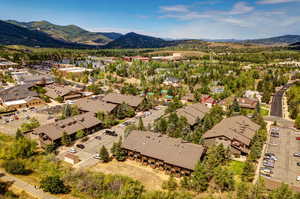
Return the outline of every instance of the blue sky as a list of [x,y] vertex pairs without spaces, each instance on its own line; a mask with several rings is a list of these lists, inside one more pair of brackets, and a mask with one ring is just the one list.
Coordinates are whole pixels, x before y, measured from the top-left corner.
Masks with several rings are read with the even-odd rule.
[[239,39],[258,38],[282,35],[285,34],[300,34],[300,0],[243,0],[239,1],[233,0],[0,0],[0,19],[4,20],[11,19],[22,21],[46,20],[55,24],[64,25],[74,24],[91,31],[114,31],[124,33],[133,31],[138,33],[161,37],[180,38],[194,38],[227,39],[232,38]]

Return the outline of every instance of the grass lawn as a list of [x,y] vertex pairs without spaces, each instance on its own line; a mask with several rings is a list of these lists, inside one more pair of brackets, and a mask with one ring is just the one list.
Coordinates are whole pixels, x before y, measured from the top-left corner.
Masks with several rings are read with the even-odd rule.
[[139,163],[134,161],[128,160],[124,162],[119,162],[115,160],[112,161],[108,163],[100,163],[96,165],[90,169],[91,171],[100,172],[107,174],[116,174],[128,176],[135,179],[139,181],[145,185],[146,189],[151,190],[159,190],[161,189],[161,185],[164,180],[168,180],[169,176],[160,171],[155,169],[153,169],[150,167],[144,166]]
[[245,162],[242,162],[233,160],[231,161],[230,162],[228,166],[229,170],[235,174],[233,175],[240,176],[242,174],[244,166],[245,166]]
[[268,116],[269,114],[269,110],[267,109],[261,109],[261,111],[260,111],[262,116]]

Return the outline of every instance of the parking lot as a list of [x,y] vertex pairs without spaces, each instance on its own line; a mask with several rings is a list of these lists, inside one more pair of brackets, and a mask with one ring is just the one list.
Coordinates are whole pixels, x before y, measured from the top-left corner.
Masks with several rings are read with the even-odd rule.
[[[99,153],[101,147],[104,146],[110,151],[110,149],[115,141],[117,143],[120,138],[120,137],[124,138],[124,132],[126,128],[127,127],[121,124],[120,124],[111,128],[111,130],[115,131],[117,135],[118,136],[107,135],[103,132],[106,130],[101,130],[89,136],[88,135],[89,139],[87,141],[83,142],[79,139],[75,144],[75,145],[80,143],[84,145],[84,149],[80,149],[76,147],[75,147],[77,152],[75,153],[79,158],[81,161],[77,164],[74,166],[77,167],[83,168],[92,166],[98,163],[97,159],[93,158],[94,155]],[[161,107],[160,110],[150,110],[151,114],[143,118],[143,122],[145,127],[147,127],[149,123],[153,123],[155,120],[163,115],[166,108],[167,107]],[[63,147],[64,149],[60,151],[59,155],[57,156],[61,159],[63,159],[65,154],[70,152],[68,152],[69,149],[73,147]],[[136,118],[132,118],[127,120],[137,124],[138,123],[138,119]],[[99,137],[100,135],[101,139],[97,139],[96,137]]]
[[42,106],[34,109],[25,109],[19,110],[11,115],[9,116],[2,116],[0,120],[0,132],[10,135],[15,135],[15,134],[17,130],[23,123],[27,122],[31,118],[35,118],[39,121],[41,125],[53,122],[54,121],[54,117],[53,116],[49,117],[49,114],[45,112],[40,112],[39,110],[43,108]]
[[[274,154],[275,157],[265,156],[265,161],[264,167],[270,169],[272,172],[270,176],[264,176],[270,179],[287,183],[291,185],[300,186],[300,179],[297,180],[297,176],[300,176],[300,166],[297,166],[297,163],[300,162],[300,157],[294,157],[294,153],[300,152],[300,141],[295,138],[299,137],[300,140],[300,133],[296,132],[293,128],[286,128],[276,127],[272,126],[270,132],[270,139],[267,145],[266,154]],[[272,131],[275,132],[272,137],[271,133]],[[269,160],[274,159],[276,160]]]

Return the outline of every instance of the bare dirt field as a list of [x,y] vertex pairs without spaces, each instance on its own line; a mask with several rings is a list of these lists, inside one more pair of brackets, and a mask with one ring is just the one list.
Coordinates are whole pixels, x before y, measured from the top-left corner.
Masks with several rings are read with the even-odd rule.
[[172,55],[174,53],[181,53],[182,55],[189,56],[200,56],[205,55],[208,53],[197,51],[176,51],[164,50],[160,50],[162,51],[157,51],[149,53],[147,54],[152,55],[167,54]]
[[90,170],[107,174],[116,174],[125,175],[135,179],[143,183],[148,190],[160,190],[161,188],[162,183],[164,180],[168,180],[169,176],[160,171],[155,169],[150,168],[152,167],[143,166],[139,163],[137,162],[128,160],[124,162],[119,162],[115,160],[112,161],[108,163],[100,163],[91,168]]

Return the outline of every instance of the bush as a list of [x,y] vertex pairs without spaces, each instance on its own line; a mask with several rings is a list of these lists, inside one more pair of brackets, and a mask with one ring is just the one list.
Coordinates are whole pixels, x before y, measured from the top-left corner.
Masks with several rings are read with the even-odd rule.
[[162,187],[162,188],[170,191],[174,191],[176,190],[178,185],[174,177],[172,176],[170,176],[168,180],[163,182]]
[[40,188],[44,189],[43,190],[43,191],[48,192],[54,194],[58,194],[65,193],[69,192],[69,189],[65,186],[63,181],[58,177],[60,176],[48,176],[44,178],[43,178],[40,183]]
[[6,161],[2,164],[2,165],[6,171],[7,172],[13,174],[17,174],[21,175],[28,174],[29,172],[25,167],[24,163],[20,162],[22,161],[16,160],[8,160]]

